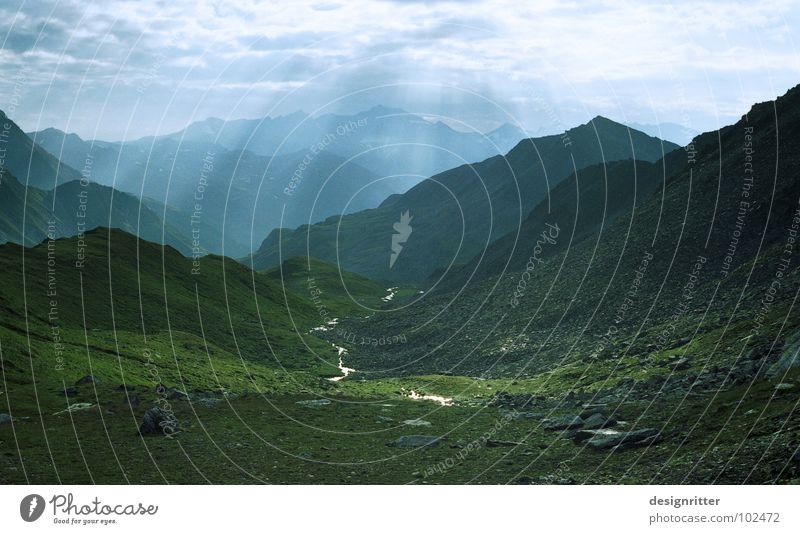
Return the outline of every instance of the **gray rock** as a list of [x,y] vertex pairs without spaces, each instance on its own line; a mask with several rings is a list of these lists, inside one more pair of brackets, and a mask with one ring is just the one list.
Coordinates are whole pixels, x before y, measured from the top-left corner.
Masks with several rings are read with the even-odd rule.
[[409,426],[431,426],[431,422],[420,419],[408,419],[410,420],[405,420],[404,419],[403,424]]
[[570,415],[551,420],[545,425],[544,429],[552,431],[565,430],[580,428],[584,422],[579,416],[574,415]]
[[587,429],[600,429],[605,428],[616,425],[616,420],[612,418],[606,418],[603,414],[599,413],[595,413],[585,419],[582,428]]
[[523,444],[516,442],[504,440],[490,439],[485,442],[486,447],[491,447],[489,448],[498,447],[508,447],[519,446]]
[[158,407],[152,407],[146,411],[143,417],[143,421],[138,429],[141,435],[160,435],[171,434],[177,431],[177,421],[174,415],[165,411]]
[[647,428],[634,431],[624,432],[620,432],[606,429],[596,431],[596,434],[587,441],[587,445],[597,449],[609,449],[620,450],[633,447],[644,446],[654,443],[662,439],[660,433],[657,429]]
[[393,422],[394,420],[393,418],[380,415],[379,414],[376,418],[376,422],[384,423]]
[[0,424],[12,423],[13,419],[9,414],[1,413],[0,414]]
[[794,388],[794,384],[788,383],[780,383],[775,386],[775,390],[780,391],[788,390]]
[[388,443],[386,446],[406,448],[411,448],[429,446],[438,446],[440,441],[437,437],[422,435],[405,435],[407,436],[402,436]]
[[188,400],[189,396],[187,393],[177,389],[172,388],[168,390],[166,398],[169,400]]
[[76,381],[74,385],[79,385],[94,384],[95,380],[92,375],[86,375]]
[[132,407],[137,407],[140,405],[141,401],[139,397],[135,395],[131,396],[128,396],[123,399],[123,402],[128,404]]
[[778,361],[769,368],[766,374],[767,378],[773,379],[784,374],[790,367],[800,365],[800,331],[789,338],[785,343],[784,348]]
[[78,393],[78,389],[74,387],[68,387],[64,388],[63,393],[66,397],[72,397],[77,395]]

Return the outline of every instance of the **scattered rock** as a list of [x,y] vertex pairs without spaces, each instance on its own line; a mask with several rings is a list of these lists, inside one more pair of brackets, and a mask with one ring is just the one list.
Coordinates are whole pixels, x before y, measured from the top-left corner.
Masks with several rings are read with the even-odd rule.
[[0,413],[0,424],[4,424],[13,422],[14,419],[8,414],[2,413]]
[[616,420],[612,418],[606,418],[603,414],[599,413],[595,413],[584,419],[583,423],[582,428],[587,429],[600,429],[610,427],[616,425]]
[[653,444],[663,439],[660,433],[657,429],[647,428],[634,431],[623,432],[607,429],[594,430],[594,435],[586,441],[586,444],[596,449],[608,449],[619,450]]
[[168,413],[158,407],[152,407],[146,411],[143,417],[143,421],[138,429],[141,435],[161,435],[174,433],[177,429],[177,422],[173,414]]
[[296,404],[304,406],[308,406],[310,407],[328,405],[332,402],[328,399],[312,399],[310,400],[297,401]]
[[406,448],[411,448],[429,446],[438,446],[440,441],[437,437],[422,435],[406,435],[400,437],[393,441],[387,443],[387,446]]
[[403,424],[409,426],[429,426],[433,425],[429,422],[421,419],[411,419],[403,421]]
[[794,388],[794,384],[788,383],[780,383],[775,386],[775,390],[780,391],[788,390]]
[[76,387],[78,385],[95,384],[95,380],[92,375],[86,375],[76,381],[75,383]]
[[543,429],[553,431],[575,429],[581,427],[585,421],[578,416],[574,415],[570,415],[548,421],[548,422]]
[[187,393],[177,389],[172,388],[168,390],[166,398],[169,400],[188,400],[189,396]]

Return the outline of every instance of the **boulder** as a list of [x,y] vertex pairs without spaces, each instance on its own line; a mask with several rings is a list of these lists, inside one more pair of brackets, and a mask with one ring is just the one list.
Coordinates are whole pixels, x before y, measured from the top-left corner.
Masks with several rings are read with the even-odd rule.
[[794,387],[794,385],[790,383],[780,383],[775,386],[775,390],[779,391],[783,391],[787,390],[795,388]]
[[423,435],[404,435],[388,443],[386,446],[406,448],[412,448],[430,446],[438,446],[440,439],[436,437]]
[[63,391],[63,394],[67,397],[73,397],[77,395],[78,393],[78,389],[74,387],[65,387]]
[[136,407],[140,405],[141,401],[139,397],[135,395],[131,396],[126,396],[123,400],[123,402],[128,404],[132,407]]
[[574,415],[569,415],[548,421],[544,428],[546,430],[554,431],[580,428],[585,423],[581,417]]
[[166,398],[169,400],[188,400],[189,396],[187,393],[177,389],[170,388],[167,393]]
[[197,399],[194,403],[203,407],[208,408],[215,408],[217,404],[217,399],[213,398],[205,397],[207,398],[203,398]]
[[590,446],[596,449],[609,449],[620,450],[634,447],[650,445],[662,439],[660,432],[657,429],[648,428],[633,431],[623,432],[606,429],[598,430],[586,443]]
[[0,424],[2,424],[11,423],[14,419],[8,414],[4,413],[0,413]]
[[158,407],[152,407],[146,411],[139,429],[140,434],[145,435],[162,435],[174,433],[177,429],[177,421],[174,415],[165,411]]
[[606,417],[600,413],[595,413],[584,419],[583,423],[582,428],[587,429],[599,429],[609,427],[615,425],[617,421],[615,419]]

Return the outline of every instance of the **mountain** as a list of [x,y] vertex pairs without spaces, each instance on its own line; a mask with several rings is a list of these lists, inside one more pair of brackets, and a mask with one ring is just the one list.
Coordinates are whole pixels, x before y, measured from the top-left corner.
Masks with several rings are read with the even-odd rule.
[[[0,245],[0,332],[3,340],[2,368],[8,396],[13,396],[16,411],[63,410],[65,379],[71,384],[82,376],[92,375],[95,394],[99,391],[110,406],[126,397],[125,384],[129,395],[149,395],[159,383],[189,391],[202,387],[211,396],[214,392],[257,388],[261,391],[298,390],[324,376],[338,376],[336,351],[328,343],[306,333],[322,321],[310,300],[286,291],[270,277],[253,273],[233,260],[209,255],[194,261],[172,249],[144,241],[122,231],[98,228],[82,236],[56,240],[29,249],[12,244]],[[79,266],[74,259],[79,250],[86,258]],[[30,385],[35,375],[38,394]]]
[[497,240],[445,286],[392,313],[344,322],[343,328],[365,331],[408,332],[408,344],[362,351],[353,346],[347,364],[364,372],[415,375],[441,371],[473,376],[537,376],[542,388],[577,392],[588,398],[687,396],[689,392],[723,390],[748,384],[769,390],[780,377],[798,375],[792,364],[800,322],[793,305],[800,285],[796,236],[800,226],[800,158],[800,85],[773,102],[758,103],[734,125],[697,136],[686,150],[673,151],[656,163],[626,162],[585,168],[553,189],[549,199],[541,202],[516,230]]
[[[10,242],[30,246],[38,244],[50,237],[56,239],[64,237],[79,236],[98,227],[106,226],[126,231],[149,241],[168,244],[187,256],[193,254],[191,235],[182,233],[163,221],[156,211],[141,203],[138,198],[92,182],[74,181],[62,184],[52,190],[46,191],[31,187],[24,187],[11,173],[5,172],[0,188],[0,206],[2,210],[0,217],[0,243]],[[198,250],[198,254],[204,254],[206,250]]]
[[82,176],[77,170],[63,163],[29,138],[4,112],[0,109],[0,165],[24,183],[42,189],[52,189],[58,185],[70,181],[79,180]]
[[[496,156],[475,164],[463,165],[427,179],[404,194],[390,196],[378,208],[340,217],[332,217],[321,223],[290,230],[273,230],[250,260],[257,270],[274,266],[283,258],[299,255],[308,255],[339,264],[347,270],[389,283],[436,284],[435,280],[427,280],[431,275],[468,262],[494,240],[516,228],[532,209],[547,196],[548,191],[579,169],[603,162],[632,159],[655,161],[678,146],[646,135],[602,117],[597,117],[589,122],[560,134],[522,141],[505,156]],[[402,216],[409,216],[408,228],[404,228]]]
[[166,136],[174,140],[213,143],[235,151],[247,150],[263,156],[283,155],[295,152],[307,152],[315,145],[322,143],[328,151],[363,167],[382,178],[387,178],[393,193],[403,192],[423,179],[439,172],[470,162],[505,153],[526,136],[517,126],[505,124],[485,135],[478,132],[459,132],[440,121],[427,120],[416,114],[395,108],[377,106],[363,112],[351,115],[325,114],[315,117],[299,112],[284,116],[226,121],[212,118],[189,125],[186,129]]
[[[284,224],[294,226],[323,219],[334,214],[353,212],[377,205],[393,191],[390,181],[382,180],[363,167],[325,150],[312,149],[271,157],[258,155],[248,150],[228,150],[224,146],[193,137],[187,140],[171,136],[120,143],[85,141],[74,135],[51,129],[30,134],[32,138],[71,164],[80,166],[92,180],[143,198],[146,204],[158,203],[169,207],[163,215],[174,226],[189,237],[195,232],[205,250],[239,257],[251,252],[251,234],[260,235]],[[196,232],[203,225],[207,230]]]
[[690,143],[693,138],[699,134],[698,131],[686,126],[679,124],[667,122],[655,124],[642,124],[633,122],[627,124],[632,128],[643,132],[675,143],[681,146],[685,146]]

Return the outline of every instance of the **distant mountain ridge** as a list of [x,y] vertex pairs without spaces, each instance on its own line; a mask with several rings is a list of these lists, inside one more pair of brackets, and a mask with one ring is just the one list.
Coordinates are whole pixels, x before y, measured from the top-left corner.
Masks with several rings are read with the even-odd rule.
[[[314,225],[273,231],[249,261],[258,269],[271,267],[294,255],[308,255],[341,265],[344,269],[381,281],[427,283],[431,275],[468,262],[495,239],[518,227],[534,206],[547,197],[549,191],[578,169],[604,162],[632,159],[654,162],[679,146],[646,135],[603,117],[597,117],[562,134],[520,141],[506,156],[496,156],[475,164],[463,165],[431,177],[403,194],[390,196],[378,208],[340,217],[333,217]],[[389,264],[389,250],[393,226],[404,212],[411,213],[413,232],[393,265]]]

